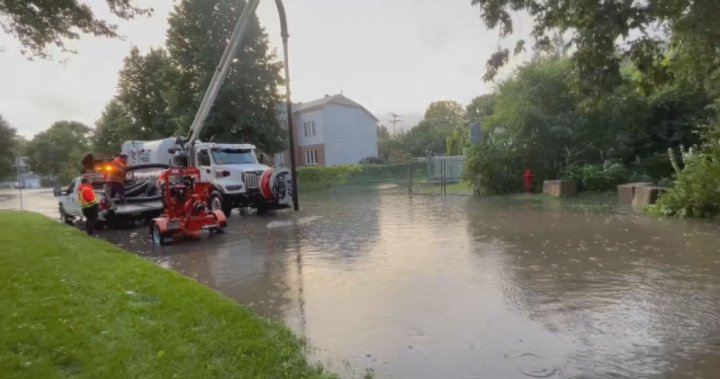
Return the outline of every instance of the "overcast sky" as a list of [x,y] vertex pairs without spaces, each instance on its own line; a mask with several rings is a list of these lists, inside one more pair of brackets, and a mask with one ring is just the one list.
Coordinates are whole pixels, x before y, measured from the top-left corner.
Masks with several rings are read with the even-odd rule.
[[[391,111],[399,114],[404,121],[397,125],[408,129],[416,123],[430,102],[449,99],[466,104],[474,97],[492,91],[494,84],[482,82],[485,61],[500,43],[496,31],[487,31],[479,18],[479,11],[470,5],[470,0],[286,0],[290,32],[290,60],[293,100],[304,102],[343,91],[346,96],[364,105],[386,125]],[[118,71],[131,47],[136,44],[143,52],[164,43],[168,14],[174,5],[173,1],[139,0],[140,6],[149,4],[156,10],[152,17],[120,22],[120,29],[126,40],[85,37],[71,45],[79,52],[75,55],[56,54],[54,61],[29,61],[20,54],[18,43],[0,32],[0,114],[23,135],[29,138],[59,120],[77,120],[93,127],[105,105],[114,96]],[[271,44],[280,57],[282,51],[274,0],[263,0],[257,15],[270,36]],[[102,1],[91,0],[99,15],[105,17],[107,13]],[[528,32],[531,26],[518,19],[520,34]]]

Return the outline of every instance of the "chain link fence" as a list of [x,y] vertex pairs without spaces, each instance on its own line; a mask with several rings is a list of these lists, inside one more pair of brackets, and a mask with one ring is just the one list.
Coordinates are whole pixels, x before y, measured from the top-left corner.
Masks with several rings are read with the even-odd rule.
[[464,156],[449,156],[445,157],[420,158],[408,162],[392,164],[362,165],[359,170],[355,170],[340,182],[329,185],[316,183],[306,174],[304,179],[302,170],[298,175],[298,180],[301,192],[315,192],[330,189],[335,192],[378,191],[384,191],[422,195],[427,194],[468,195],[473,194],[472,186],[463,180]]

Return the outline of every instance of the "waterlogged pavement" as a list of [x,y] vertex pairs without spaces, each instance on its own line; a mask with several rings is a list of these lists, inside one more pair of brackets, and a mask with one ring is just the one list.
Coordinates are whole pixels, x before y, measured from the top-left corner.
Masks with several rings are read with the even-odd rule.
[[103,236],[121,246],[186,274],[238,300],[264,316],[280,319],[310,340],[315,358],[346,377],[361,377],[369,368],[380,378],[712,378],[720,376],[720,225],[701,221],[658,220],[609,207],[591,208],[535,198],[476,199],[469,197],[409,196],[382,191],[339,194],[303,199],[300,213],[284,212],[262,217],[232,215],[226,234],[195,242],[152,248],[145,228],[103,232]]
[[41,189],[28,189],[21,192],[17,190],[5,189],[0,189],[0,210],[18,210],[23,209],[46,215],[49,217],[59,220],[58,205],[58,201],[54,198],[52,189],[43,188]]

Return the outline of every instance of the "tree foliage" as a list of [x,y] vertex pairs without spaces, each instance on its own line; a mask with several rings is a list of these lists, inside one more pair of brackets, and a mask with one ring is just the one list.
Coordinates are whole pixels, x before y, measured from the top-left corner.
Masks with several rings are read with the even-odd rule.
[[123,142],[132,139],[137,135],[133,132],[133,122],[127,111],[123,107],[122,103],[118,99],[114,99],[109,102],[96,124],[92,137],[93,152],[102,156],[112,156],[118,152]]
[[495,110],[496,100],[496,94],[487,94],[475,97],[466,108],[466,118],[469,123],[482,122],[484,118],[494,115]]
[[[553,37],[559,34],[570,34],[567,45],[575,47],[573,60],[579,87],[591,94],[603,93],[621,82],[620,69],[623,58],[629,58],[640,71],[654,77],[662,77],[664,60],[667,52],[690,58],[685,71],[687,75],[699,80],[713,74],[717,75],[719,69],[718,52],[720,45],[720,29],[714,27],[717,16],[720,12],[720,3],[716,0],[658,0],[636,1],[617,0],[603,1],[490,0],[471,0],[472,4],[480,8],[482,21],[489,27],[498,29],[501,37],[508,37],[514,32],[513,12],[527,11],[534,21],[531,36],[538,51],[544,51],[553,46]],[[507,63],[510,55],[510,48],[500,48],[487,62],[486,80],[493,79],[501,66]],[[516,42],[516,50],[522,50],[525,41],[521,40]]]
[[5,177],[11,174],[16,151],[17,142],[16,135],[16,129],[12,128],[8,122],[0,115],[0,179]]
[[[153,49],[144,55],[134,47],[125,60],[119,76],[117,96],[107,107],[98,124],[94,140],[97,147],[106,151],[119,148],[120,142],[129,139],[143,140],[187,135],[190,127],[244,5],[243,1],[231,0],[206,1],[200,0],[184,0],[178,3],[170,16],[165,49]],[[267,36],[254,17],[245,40],[234,61],[207,118],[200,137],[204,140],[230,143],[237,142],[251,142],[267,153],[278,152],[285,147],[285,134],[280,127],[277,112],[280,100],[278,88],[282,81],[280,75],[281,65],[269,50]]]
[[445,101],[437,101],[430,104],[426,110],[423,121],[427,122],[430,128],[435,129],[441,129],[452,128],[462,124],[464,122],[465,114],[464,108],[459,102],[447,100]]
[[125,58],[123,67],[119,73],[117,100],[122,106],[130,120],[130,126],[128,133],[135,139],[155,139],[171,136],[176,133],[176,126],[172,120],[173,116],[170,112],[167,98],[168,84],[175,76],[174,67],[163,49],[152,49],[145,55],[141,55],[137,47],[133,47],[129,55]]
[[[657,204],[651,207],[651,211],[658,214],[668,215],[704,217],[710,217],[720,215],[720,122],[716,121],[712,124],[705,126],[702,130],[702,139],[704,143],[696,149],[680,150],[684,166],[681,170],[678,162],[674,162],[677,170],[676,175],[676,181],[671,189],[659,199]],[[669,153],[673,161],[677,160],[674,151],[670,148]]]
[[[81,34],[88,34],[107,37],[118,37],[117,26],[109,21],[98,18],[89,4],[76,0],[1,0],[0,5],[0,24],[5,32],[18,39],[24,47],[22,53],[29,56],[35,56],[45,58],[49,56],[48,47],[54,46],[65,52],[69,51],[65,44],[66,40],[74,40],[79,39]],[[134,6],[132,0],[105,0],[112,14],[122,19],[131,19],[139,15],[149,15],[153,10]]]
[[430,154],[435,155],[439,155],[446,154],[448,149],[448,140],[456,129],[465,128],[465,110],[463,106],[455,101],[446,100],[431,103],[426,110],[424,117],[420,122],[401,137],[404,148],[407,154],[414,157],[422,157]]
[[[569,59],[539,58],[519,68],[514,77],[500,84],[496,93],[493,114],[483,118],[483,127],[486,138],[483,144],[474,147],[466,173],[472,178],[480,177],[483,189],[494,194],[518,190],[525,166],[534,171],[536,180],[564,178],[577,180],[583,188],[590,190],[609,189],[619,181],[632,177],[640,179],[659,179],[671,175],[672,170],[666,158],[666,149],[692,145],[697,141],[696,126],[708,116],[709,99],[704,95],[704,91],[674,84],[657,87],[652,95],[646,96],[637,88],[631,70],[625,70],[622,83],[600,98],[584,96],[572,89],[572,63]],[[485,166],[506,166],[503,170]],[[510,158],[519,160],[508,164]],[[510,174],[510,178],[499,177]]]
[[80,174],[80,161],[90,150],[90,128],[81,123],[73,121],[58,121],[45,131],[38,134],[28,143],[28,162],[32,171],[38,174],[58,178],[64,182]]
[[[277,89],[282,82],[280,74],[282,66],[269,49],[267,36],[256,18],[252,18],[245,40],[230,68],[228,75],[209,114],[201,137],[205,140],[212,141],[232,142],[251,141],[264,151],[270,153],[280,151],[285,145],[285,139],[277,118],[277,109],[280,99]],[[166,43],[172,65],[177,69],[177,77],[169,84],[168,99],[170,110],[179,127],[184,131],[190,126],[238,18],[245,3],[237,0],[208,1],[204,0],[182,0],[170,16]]]

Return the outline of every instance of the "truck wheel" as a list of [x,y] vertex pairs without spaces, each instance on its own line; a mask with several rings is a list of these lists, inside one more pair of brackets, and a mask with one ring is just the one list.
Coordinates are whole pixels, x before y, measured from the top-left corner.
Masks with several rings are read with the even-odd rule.
[[262,204],[257,204],[256,207],[256,214],[258,215],[262,215],[268,212],[268,208],[266,205]]
[[59,210],[61,221],[68,225],[74,225],[74,217],[69,215],[65,212],[64,207],[60,204],[59,209]]
[[159,246],[163,246],[168,244],[168,240],[167,240],[165,235],[161,232],[159,226],[155,224],[154,223],[151,229],[151,235],[153,242],[154,245]]
[[221,193],[217,191],[213,191],[209,201],[209,208],[212,210],[221,210],[226,216],[230,216],[232,209],[232,205],[228,202],[224,200]]

